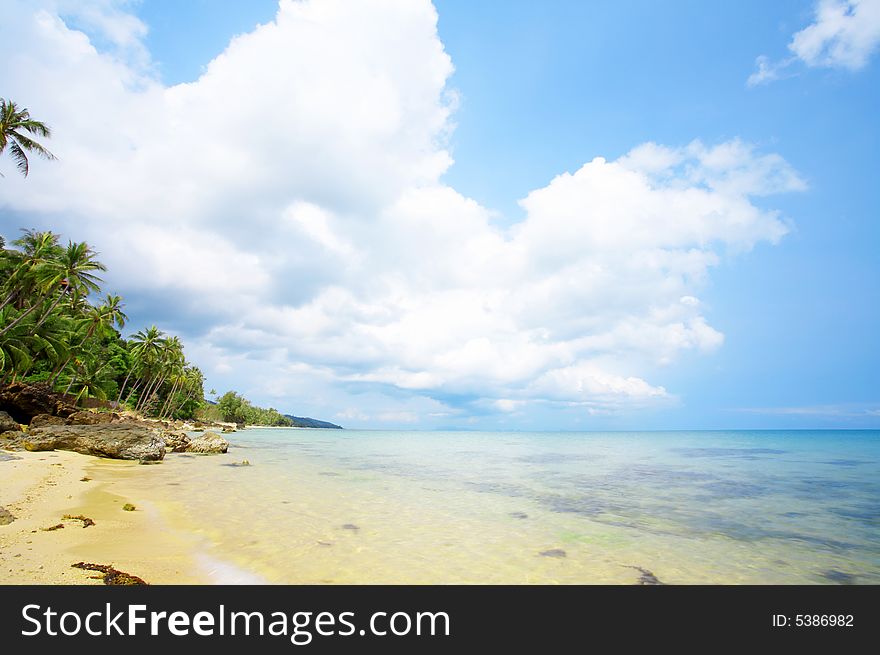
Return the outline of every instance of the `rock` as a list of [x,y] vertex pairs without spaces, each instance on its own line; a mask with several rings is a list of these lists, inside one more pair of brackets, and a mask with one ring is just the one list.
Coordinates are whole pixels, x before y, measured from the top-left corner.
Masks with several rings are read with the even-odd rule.
[[566,551],[562,549],[555,548],[540,552],[539,554],[544,557],[563,558],[567,557]]
[[236,429],[227,427],[224,427],[222,430],[223,433],[233,433],[237,431]]
[[640,566],[624,565],[627,568],[631,568],[640,572],[640,576],[638,580],[635,584],[638,585],[664,585],[664,583],[658,579],[654,573]]
[[168,430],[162,433],[162,437],[165,442],[166,450],[177,453],[186,452],[191,442],[189,437],[185,432]]
[[66,423],[70,425],[91,425],[108,424],[120,419],[119,415],[111,412],[101,412],[79,411],[72,414],[67,418]]
[[49,426],[31,429],[21,440],[24,448],[29,451],[66,450],[107,458],[146,461],[159,461],[165,457],[165,443],[157,430],[134,424],[117,423],[105,425],[75,425]]
[[22,431],[20,426],[6,411],[0,411],[0,433],[8,431]]
[[12,523],[16,518],[7,510],[4,507],[0,506],[0,526],[5,525]]
[[44,414],[65,418],[76,412],[78,409],[67,403],[62,395],[54,392],[46,385],[32,385],[20,383],[13,383],[0,388],[0,410],[7,412],[17,423],[28,424],[35,415]]
[[358,531],[360,529],[358,525],[352,524],[344,524],[343,526],[342,524],[342,529],[354,531]]
[[48,414],[37,414],[31,420],[29,426],[31,428],[37,428],[56,425],[65,425],[66,423],[65,419],[60,417]]
[[213,432],[205,432],[205,433],[193,439],[190,443],[187,452],[206,454],[215,454],[226,453],[229,445],[228,441],[219,435]]
[[21,430],[12,431],[14,430],[8,430],[6,431],[0,432],[0,444],[2,444],[2,447],[8,447],[4,440],[16,440],[24,435]]

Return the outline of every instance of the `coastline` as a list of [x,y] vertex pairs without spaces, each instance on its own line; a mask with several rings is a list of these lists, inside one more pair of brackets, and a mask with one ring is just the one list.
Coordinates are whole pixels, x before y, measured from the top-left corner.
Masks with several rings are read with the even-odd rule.
[[[142,475],[144,468],[135,462],[102,459],[66,451],[2,453],[0,464],[0,505],[16,518],[10,524],[0,525],[0,584],[104,584],[94,572],[72,568],[73,563],[82,562],[109,565],[153,584],[210,584],[216,582],[211,563],[200,556],[195,537],[168,525],[154,500],[125,482],[129,475]],[[81,521],[63,519],[64,515],[89,517],[95,524],[84,528]],[[126,502],[135,505],[135,511],[122,510]],[[60,524],[65,528],[47,530]]]

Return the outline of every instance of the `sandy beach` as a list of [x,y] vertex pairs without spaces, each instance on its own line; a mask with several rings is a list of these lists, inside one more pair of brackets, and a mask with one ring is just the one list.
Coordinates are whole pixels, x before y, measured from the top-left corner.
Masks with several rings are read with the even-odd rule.
[[[179,530],[172,530],[162,519],[159,511],[151,499],[125,485],[127,477],[144,473],[136,462],[112,461],[65,451],[4,453],[0,450],[0,506],[15,518],[11,523],[0,525],[0,584],[103,584],[99,574],[71,567],[79,562],[109,565],[141,578],[150,584],[195,584],[212,582],[211,573],[198,559],[194,538]],[[89,517],[95,524],[84,528],[81,520],[64,519],[64,515]],[[122,510],[126,503],[136,506],[134,511]],[[101,474],[113,468],[112,480]],[[59,524],[64,528],[46,530]]]

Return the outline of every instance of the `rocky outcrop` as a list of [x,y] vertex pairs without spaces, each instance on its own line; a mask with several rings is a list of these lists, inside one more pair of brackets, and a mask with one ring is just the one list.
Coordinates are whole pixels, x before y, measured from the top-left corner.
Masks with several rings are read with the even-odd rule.
[[101,425],[73,425],[49,426],[31,429],[20,440],[24,449],[30,451],[65,450],[102,457],[149,462],[163,460],[165,453],[165,443],[159,431],[136,424],[116,423]]
[[6,411],[0,411],[0,433],[8,431],[22,431],[20,426]]
[[67,421],[63,418],[48,414],[38,414],[31,419],[29,426],[31,428],[37,428],[56,425],[65,425]]
[[187,451],[191,443],[189,436],[184,431],[165,431],[162,435],[167,451],[178,453]]
[[31,385],[19,383],[14,383],[0,388],[0,410],[7,412],[16,422],[23,424],[29,424],[32,418],[40,414],[44,414],[66,418],[78,410],[65,401],[62,395],[54,392],[44,385]]
[[66,419],[66,423],[70,425],[99,425],[108,424],[120,420],[120,416],[116,413],[108,412],[79,411],[72,414]]
[[227,452],[229,445],[228,441],[219,435],[213,432],[207,432],[193,439],[190,443],[187,452],[207,454],[219,454]]

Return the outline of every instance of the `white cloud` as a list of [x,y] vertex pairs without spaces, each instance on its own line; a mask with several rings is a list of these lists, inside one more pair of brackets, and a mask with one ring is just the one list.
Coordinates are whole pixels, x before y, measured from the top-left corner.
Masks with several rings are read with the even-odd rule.
[[[709,324],[698,295],[711,269],[727,254],[778,241],[789,229],[779,213],[760,207],[755,198],[806,187],[784,159],[737,140],[710,146],[697,141],[678,148],[646,143],[613,162],[598,157],[572,173],[563,173],[521,200],[526,218],[509,228],[499,228],[490,211],[440,181],[451,160],[445,145],[454,96],[446,86],[453,67],[436,33],[436,11],[426,0],[282,1],[275,20],[239,37],[192,83],[166,87],[151,77],[150,66],[128,60],[114,48],[100,50],[46,6],[42,11],[18,1],[0,29],[0,55],[16,64],[3,69],[3,89],[55,128],[51,146],[61,160],[35,167],[26,182],[13,174],[4,179],[0,206],[94,244],[109,265],[115,288],[145,306],[140,314],[185,316],[192,358],[204,366],[210,387],[232,386],[275,407],[366,422],[403,423],[462,418],[473,411],[512,412],[532,401],[576,407],[593,414],[674,401],[658,377],[685,352],[711,352],[723,343],[723,334]],[[134,28],[116,38],[123,44],[143,36]],[[3,217],[3,232],[14,231],[22,219]],[[119,9],[125,5],[101,2],[87,6]]]
[[756,86],[790,75],[790,66],[799,61],[811,67],[841,68],[854,71],[864,68],[880,44],[880,0],[819,0],[816,5],[814,22],[795,34],[788,46],[793,56],[775,63],[762,54],[756,61],[758,69],[748,79],[748,86]]

